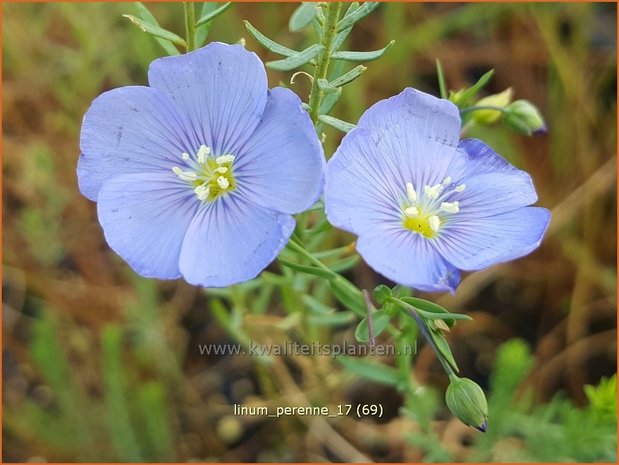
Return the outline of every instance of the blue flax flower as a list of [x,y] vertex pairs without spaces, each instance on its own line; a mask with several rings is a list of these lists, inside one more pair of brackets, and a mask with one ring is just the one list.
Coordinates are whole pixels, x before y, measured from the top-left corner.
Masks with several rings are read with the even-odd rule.
[[327,217],[333,225],[358,235],[357,250],[369,265],[388,278],[398,283],[427,291],[455,291],[460,279],[460,270],[479,270],[494,264],[514,259],[529,253],[539,246],[550,219],[549,210],[528,206],[538,200],[530,176],[510,164],[481,141],[471,139],[459,141],[460,121],[458,108],[451,103],[412,89],[405,89],[401,94],[373,105],[361,118],[356,128],[347,134],[327,167],[325,197]]
[[291,214],[304,211],[318,199],[323,185],[324,156],[311,122],[298,97],[289,90],[280,87],[269,91],[265,69],[258,57],[241,46],[212,43],[204,48],[182,56],[161,58],[154,61],[149,68],[149,87],[134,86],[114,89],[96,98],[84,117],[81,133],[78,179],[81,193],[98,203],[98,216],[108,243],[139,275],[164,279],[183,278],[191,284],[212,287],[226,286],[253,278],[271,262],[286,244],[296,224]]

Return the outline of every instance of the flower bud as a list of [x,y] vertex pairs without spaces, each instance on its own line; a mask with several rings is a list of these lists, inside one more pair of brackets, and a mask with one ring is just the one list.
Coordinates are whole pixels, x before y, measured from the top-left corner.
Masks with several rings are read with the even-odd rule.
[[531,135],[540,132],[545,132],[546,128],[542,117],[538,109],[531,103],[526,100],[516,100],[505,108],[504,119],[506,125],[517,132],[528,135]]
[[[476,103],[475,106],[486,107],[484,106],[503,108],[510,104],[512,96],[512,88],[508,88],[500,93],[483,98]],[[473,112],[473,119],[478,123],[488,125],[497,121],[501,116],[501,111],[497,110],[481,109]]]
[[464,423],[477,429],[482,432],[486,431],[487,427],[488,409],[486,399],[483,391],[480,386],[473,381],[467,378],[457,378],[453,377],[446,391],[445,398],[446,403],[451,412]]

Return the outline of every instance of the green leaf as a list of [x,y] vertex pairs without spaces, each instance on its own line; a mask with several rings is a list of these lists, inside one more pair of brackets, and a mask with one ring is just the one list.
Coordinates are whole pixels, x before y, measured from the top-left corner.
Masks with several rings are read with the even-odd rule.
[[290,18],[288,26],[291,32],[298,32],[308,26],[316,16],[317,12],[317,7],[316,3],[310,2],[304,2],[295,10]]
[[456,92],[450,99],[455,104],[459,107],[467,105],[472,98],[482,89],[487,85],[494,73],[494,69],[492,69],[480,77],[480,78],[474,85],[467,89],[460,91]]
[[200,27],[205,25],[209,23],[218,16],[220,15],[232,6],[232,2],[227,2],[222,5],[214,10],[209,12],[204,8],[202,12],[202,15],[196,24],[196,27]]
[[359,62],[365,62],[374,60],[379,58],[396,42],[392,40],[387,46],[382,49],[374,51],[367,52],[349,51],[338,51],[331,55],[331,59],[336,60],[350,61]]
[[342,89],[338,87],[336,92],[330,94],[326,94],[323,99],[318,112],[322,115],[327,115],[332,109],[335,105],[339,99],[342,93]]
[[357,78],[367,70],[367,66],[359,65],[354,68],[348,72],[341,76],[335,79],[329,83],[332,87],[336,88],[341,87],[351,82]]
[[[337,34],[333,42],[332,46],[332,50],[337,51],[342,45],[346,39],[349,35],[353,28],[353,26],[350,26]],[[360,3],[356,2],[351,3],[351,4],[346,12],[344,18],[359,8],[359,4]]]
[[442,319],[451,327],[455,324],[455,320],[473,320],[469,315],[451,313],[443,307],[435,303],[423,299],[412,297],[401,297],[400,300],[413,306],[418,312],[422,316],[427,319]]
[[448,95],[443,69],[439,59],[437,57],[436,62],[436,69],[438,80],[441,98],[446,99],[447,99]]
[[337,276],[334,272],[320,268],[308,265],[304,265],[293,263],[281,258],[278,259],[280,264],[297,271],[316,276],[326,279],[330,280]]
[[387,299],[392,296],[392,290],[387,286],[383,284],[381,284],[374,289],[373,294],[375,299],[380,305],[384,305]]
[[352,26],[357,22],[365,17],[374,11],[380,4],[380,2],[364,2],[361,6],[345,16],[342,20],[340,20],[337,26],[338,32],[342,31]]
[[318,86],[320,90],[326,94],[330,93],[337,92],[337,87],[332,86],[327,80],[323,78],[319,78],[317,81]]
[[319,326],[330,326],[328,327],[337,326],[348,325],[354,321],[355,317],[352,313],[348,312],[337,312],[332,314],[320,315],[312,315],[308,316],[308,321],[312,324]]
[[257,28],[253,27],[249,21],[245,20],[244,22],[245,26],[248,31],[254,38],[258,42],[267,49],[274,53],[288,57],[291,57],[298,54],[299,52],[295,50],[291,49],[279,44],[267,37],[256,29]]
[[278,71],[289,71],[298,68],[311,60],[324,50],[324,46],[319,44],[315,44],[296,54],[285,59],[268,62],[266,66],[271,69]]
[[166,40],[175,44],[182,47],[186,47],[186,43],[181,37],[170,31],[164,29],[155,24],[149,23],[138,18],[132,15],[123,15],[144,32],[159,38]]
[[363,359],[355,358],[346,356],[344,357],[339,357],[338,360],[348,371],[359,376],[382,384],[394,386],[399,382],[399,378],[398,371],[392,367],[376,363],[369,362]]
[[459,372],[459,370],[456,363],[448,343],[443,333],[440,330],[432,329],[429,332],[432,338],[444,359],[450,366],[455,372]]
[[328,265],[329,268],[335,272],[341,274],[351,269],[358,264],[359,260],[359,255],[352,255],[354,256],[347,257],[337,261],[337,262]]
[[[391,317],[387,312],[381,311],[376,311],[371,314],[373,323],[374,335],[376,338],[381,334],[388,325],[390,321]],[[361,320],[357,326],[355,332],[355,336],[358,342],[369,342],[369,328],[368,321],[367,317]]]
[[[160,28],[160,26],[156,19],[144,4],[140,2],[134,2],[139,15],[143,21],[152,25],[155,27]],[[158,43],[168,55],[179,55],[180,53],[175,46],[167,40],[162,39],[156,36],[155,39]]]
[[346,122],[337,118],[322,114],[318,118],[318,120],[334,128],[346,133],[355,128],[354,124]]
[[337,300],[348,308],[356,313],[360,316],[365,316],[367,312],[365,301],[363,296],[359,289],[343,277],[339,275],[335,275],[335,277],[329,281],[330,286],[333,294]]

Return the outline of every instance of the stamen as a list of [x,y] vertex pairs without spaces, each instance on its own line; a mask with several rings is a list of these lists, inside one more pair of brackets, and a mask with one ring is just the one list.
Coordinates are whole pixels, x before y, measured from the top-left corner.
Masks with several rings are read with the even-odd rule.
[[197,157],[198,163],[203,164],[207,161],[207,158],[210,153],[210,148],[205,145],[201,145],[197,153]]
[[214,170],[215,172],[223,174],[227,172],[228,170],[228,168],[224,166],[220,166]]
[[234,155],[223,155],[218,157],[217,157],[215,161],[219,165],[227,163],[231,163],[234,161],[235,157]]
[[225,177],[221,176],[217,178],[217,184],[224,190],[228,188],[230,184],[228,180]]
[[178,177],[180,179],[184,181],[195,181],[197,178],[197,174],[194,172],[188,171],[184,171],[180,168],[176,166],[172,168],[172,170]]
[[207,186],[203,184],[199,186],[197,186],[194,190],[194,192],[197,196],[199,200],[203,201],[207,199],[210,193],[210,187]]
[[437,184],[433,186],[427,186],[429,185],[424,186],[424,193],[431,199],[437,199],[442,191],[443,189],[443,185],[439,184]]
[[448,176],[443,180],[442,184],[446,186],[447,185],[448,185],[452,182],[452,178],[449,176]]
[[454,213],[454,214],[459,212],[459,203],[460,202],[457,201],[453,202],[442,202],[440,208],[442,210],[448,213]]
[[405,209],[404,212],[407,217],[417,217],[419,214],[419,212],[417,208],[415,207],[409,207]]
[[438,232],[440,225],[440,220],[438,216],[437,215],[433,215],[428,219],[428,223],[430,227],[430,229],[434,232]]
[[466,186],[465,184],[461,184],[454,188],[454,190],[457,192],[463,192],[465,190]]
[[189,160],[190,156],[188,153],[184,152],[183,152],[181,156],[183,160]]
[[417,194],[412,183],[408,182],[406,185],[407,196],[408,198],[411,202],[415,202],[417,199]]

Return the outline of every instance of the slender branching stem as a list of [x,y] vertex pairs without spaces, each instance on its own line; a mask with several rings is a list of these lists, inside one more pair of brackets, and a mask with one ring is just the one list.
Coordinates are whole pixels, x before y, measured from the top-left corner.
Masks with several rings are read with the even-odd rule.
[[185,15],[186,44],[186,51],[189,52],[195,50],[196,46],[196,31],[195,27],[196,23],[195,14],[195,3],[191,2],[183,2]]

